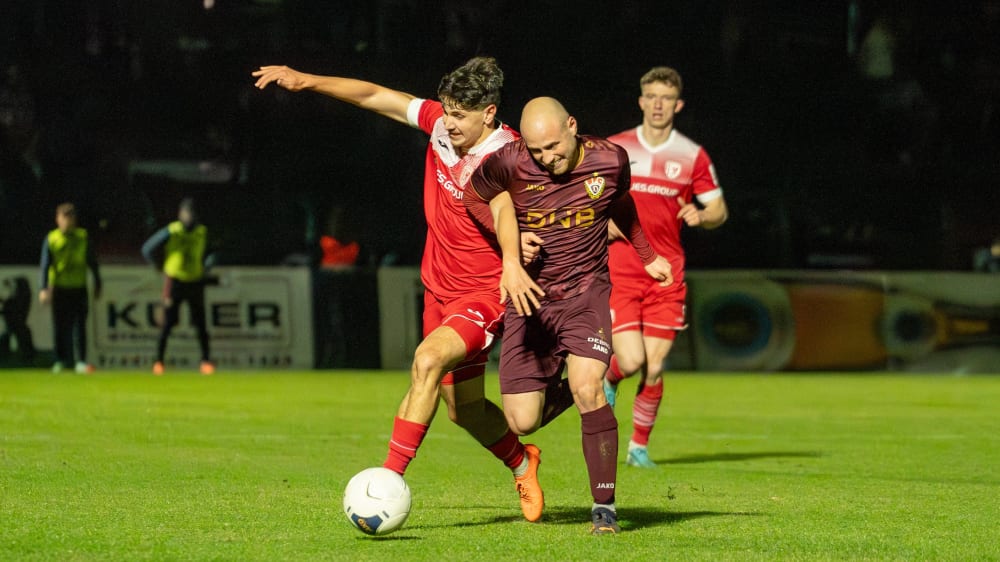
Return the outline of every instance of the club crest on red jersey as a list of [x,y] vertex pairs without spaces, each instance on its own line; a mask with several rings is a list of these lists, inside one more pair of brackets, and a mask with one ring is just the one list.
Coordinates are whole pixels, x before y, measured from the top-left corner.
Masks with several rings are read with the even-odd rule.
[[584,182],[588,196],[592,199],[596,199],[600,197],[603,192],[606,183],[604,178],[595,173],[594,177],[587,179]]
[[672,179],[676,179],[680,174],[682,170],[682,165],[678,162],[669,160],[665,163],[664,170],[667,178]]

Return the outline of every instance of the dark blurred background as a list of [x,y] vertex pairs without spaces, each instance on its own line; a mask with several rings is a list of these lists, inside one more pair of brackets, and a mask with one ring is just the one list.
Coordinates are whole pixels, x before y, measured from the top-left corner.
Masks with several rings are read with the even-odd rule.
[[476,54],[495,55],[507,75],[501,118],[517,126],[521,104],[537,95],[556,95],[578,117],[583,132],[608,135],[638,124],[638,78],[653,65],[673,65],[684,75],[686,107],[678,117],[677,128],[705,146],[714,161],[731,209],[730,223],[715,232],[686,232],[691,268],[971,269],[973,252],[1000,234],[1000,0],[936,2],[690,0],[650,2],[344,0],[1,0],[0,25],[0,263],[34,263],[58,202],[75,200],[105,263],[136,263],[144,237],[175,215],[176,204],[184,194],[199,197],[221,264],[274,264],[315,260],[322,234],[360,243],[362,264],[417,264],[422,246],[421,177],[425,134],[317,94],[254,89],[250,72],[262,64],[285,64],[307,72],[358,77],[431,98],[442,75]]

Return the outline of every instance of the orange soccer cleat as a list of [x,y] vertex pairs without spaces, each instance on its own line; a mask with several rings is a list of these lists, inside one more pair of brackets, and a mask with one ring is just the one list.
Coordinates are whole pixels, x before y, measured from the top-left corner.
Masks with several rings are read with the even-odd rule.
[[153,366],[152,371],[154,375],[158,376],[162,376],[166,370],[162,361],[156,361]]
[[79,374],[93,374],[95,371],[95,367],[88,363],[81,361],[76,363],[75,368],[75,372]]
[[525,454],[528,460],[528,468],[523,475],[515,478],[515,486],[520,497],[521,507],[525,519],[531,522],[536,522],[541,518],[544,507],[544,494],[538,480],[537,473],[540,462],[540,451],[538,447],[532,444],[525,444]]
[[209,361],[201,361],[200,365],[199,370],[202,375],[213,375],[215,372],[215,367],[213,363]]

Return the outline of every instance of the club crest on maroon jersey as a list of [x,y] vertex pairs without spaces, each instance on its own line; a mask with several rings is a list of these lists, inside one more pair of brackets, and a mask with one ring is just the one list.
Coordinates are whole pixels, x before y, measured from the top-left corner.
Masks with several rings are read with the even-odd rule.
[[588,196],[592,199],[596,199],[600,197],[603,192],[605,185],[605,180],[603,177],[595,175],[595,176],[584,181]]

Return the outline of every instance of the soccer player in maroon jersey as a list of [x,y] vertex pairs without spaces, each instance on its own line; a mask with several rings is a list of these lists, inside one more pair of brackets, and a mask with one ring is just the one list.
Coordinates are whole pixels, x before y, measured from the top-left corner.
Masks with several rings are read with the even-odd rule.
[[476,168],[496,150],[520,136],[496,118],[503,76],[493,57],[476,57],[447,75],[440,82],[437,102],[357,79],[306,74],[284,66],[264,66],[254,73],[258,89],[273,83],[291,91],[309,90],[347,102],[424,131],[429,135],[424,178],[424,212],[429,225],[420,269],[424,289],[423,339],[416,350],[411,371],[411,385],[397,412],[384,466],[403,475],[426,435],[440,397],[444,397],[450,417],[512,470],[525,519],[536,522],[541,516],[545,499],[536,476],[541,454],[536,445],[523,445],[509,427],[500,408],[485,398],[484,375],[488,354],[502,323],[503,307],[497,295],[502,266],[496,248],[469,215],[463,203],[466,183]]
[[[503,257],[500,299],[510,298],[505,317],[504,343],[500,361],[500,383],[505,415],[511,428],[520,435],[532,433],[542,425],[546,387],[567,368],[569,385],[581,417],[583,449],[593,497],[592,518],[594,535],[620,532],[614,503],[618,444],[617,422],[603,392],[601,382],[611,354],[610,281],[607,268],[608,224],[612,216],[639,253],[649,275],[665,285],[672,282],[670,264],[652,250],[642,233],[628,189],[630,180],[627,156],[623,149],[599,137],[577,135],[577,123],[554,98],[535,98],[524,107],[521,123],[523,139],[505,145],[479,167],[471,179],[465,205],[482,224],[494,222]],[[525,268],[521,259],[520,231],[537,233],[543,241],[539,257]]]
[[681,225],[713,229],[724,223],[728,215],[727,207],[710,158],[704,149],[674,128],[674,115],[683,108],[682,79],[675,69],[656,66],[640,78],[639,106],[643,116],[641,125],[609,137],[611,141],[625,148],[629,156],[632,180],[631,192],[646,237],[656,252],[670,260],[675,282],[665,287],[650,281],[636,252],[611,229],[613,239],[609,248],[609,265],[612,283],[611,303],[613,324],[612,335],[614,354],[604,380],[604,388],[608,402],[614,407],[618,384],[622,379],[639,372],[643,374],[632,410],[633,432],[628,445],[627,465],[654,469],[657,465],[649,458],[647,446],[663,395],[662,368],[678,331],[686,328],[685,308],[686,290],[684,275],[685,254],[681,244]]

